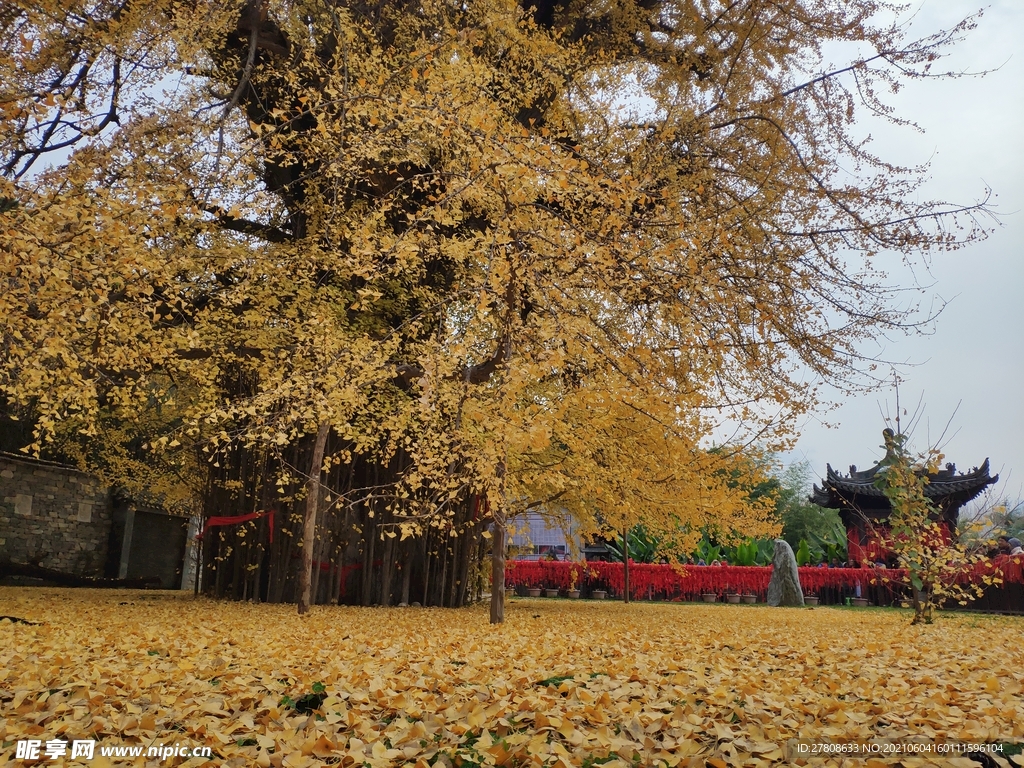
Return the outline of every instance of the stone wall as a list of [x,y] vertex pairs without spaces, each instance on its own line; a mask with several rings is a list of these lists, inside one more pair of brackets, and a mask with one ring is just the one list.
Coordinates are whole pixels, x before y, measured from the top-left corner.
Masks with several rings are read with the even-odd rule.
[[95,478],[71,468],[49,463],[0,454],[0,560],[27,563],[44,554],[38,565],[74,575],[96,577],[104,575],[111,529],[112,512],[110,491]]

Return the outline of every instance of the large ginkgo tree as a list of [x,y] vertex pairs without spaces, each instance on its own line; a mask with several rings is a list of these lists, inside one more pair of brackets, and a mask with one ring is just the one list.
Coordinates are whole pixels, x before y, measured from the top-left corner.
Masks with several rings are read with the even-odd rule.
[[730,445],[784,440],[798,415],[817,405],[818,384],[857,385],[864,341],[923,321],[875,262],[883,252],[915,259],[930,248],[953,248],[978,236],[983,203],[957,208],[916,194],[923,169],[905,169],[873,155],[855,121],[865,110],[895,120],[883,98],[904,80],[940,75],[940,54],[974,23],[908,40],[893,6],[868,0],[401,1],[12,0],[0,8],[0,385],[10,411],[35,420],[38,451],[60,441],[89,446],[77,454],[109,469],[136,464],[110,459],[112,436],[133,435],[132,452],[153,455],[191,481],[205,516],[277,511],[277,538],[264,517],[206,536],[206,588],[219,594],[299,601],[301,611],[317,600],[464,604],[489,536],[494,554],[492,621],[501,621],[506,523],[523,509],[560,504],[592,531],[642,522],[653,532],[695,530],[720,514],[726,528],[768,531],[765,511],[723,480],[750,463],[736,450],[707,450],[723,422],[740,430]]

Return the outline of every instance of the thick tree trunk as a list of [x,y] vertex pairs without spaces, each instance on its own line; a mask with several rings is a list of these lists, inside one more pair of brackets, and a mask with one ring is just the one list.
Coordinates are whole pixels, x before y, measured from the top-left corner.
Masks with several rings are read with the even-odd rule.
[[432,563],[432,556],[429,547],[430,536],[428,532],[423,534],[423,557],[424,567],[423,590],[422,605],[425,606],[429,605],[430,570]]
[[403,554],[401,564],[402,571],[401,604],[408,607],[410,600],[411,577],[412,575],[414,547],[411,541],[401,549]]
[[[195,578],[193,588],[193,595],[196,599],[200,592],[202,581],[202,577],[204,564],[203,549],[203,542],[202,538],[198,538],[195,543],[196,549]],[[200,520],[200,532],[202,528],[202,520]]]
[[492,587],[490,607],[490,623],[494,624],[503,623],[504,619],[505,595],[505,573],[506,539],[507,535],[506,526],[505,461],[501,461],[496,468],[496,475],[499,480],[499,496],[492,515],[494,526],[492,542]]
[[389,607],[391,604],[392,590],[392,584],[394,580],[394,539],[389,537],[384,543],[384,547],[381,571],[381,591],[379,604],[384,607]]
[[494,525],[492,540],[492,577],[490,611],[490,624],[504,623],[505,586],[505,567],[506,533],[504,514],[496,510],[493,515]]
[[460,537],[458,566],[455,576],[455,592],[454,603],[455,607],[463,607],[466,603],[470,564],[472,551],[475,546],[475,538],[478,534],[477,526],[471,519],[465,526]]
[[[316,475],[326,456],[346,446],[329,432],[319,448],[316,431],[288,445],[280,461],[238,446],[217,469],[210,466],[203,516],[246,514],[261,509],[274,509],[274,538],[269,542],[269,516],[256,523],[259,536],[240,536],[241,527],[226,526],[204,540],[202,592],[228,598],[302,603],[304,610],[325,600],[377,606],[421,599],[424,605],[459,606],[468,603],[470,565],[487,558],[488,543],[479,535],[482,524],[473,523],[473,505],[467,500],[457,505],[450,523],[460,532],[457,538],[430,526],[405,544],[381,538],[382,524],[392,525],[395,517],[374,500],[374,490],[392,484],[408,464],[405,456],[383,465],[368,456],[359,456],[333,470]],[[273,478],[282,465],[302,468],[310,477],[292,480],[278,492]],[[345,494],[344,513],[325,511],[321,501],[327,491],[333,497]],[[357,566],[347,577],[348,590],[340,592],[341,564]],[[309,572],[309,598],[303,603],[303,576]],[[474,570],[479,577],[477,592],[483,591],[484,575]],[[312,567],[316,562],[333,564],[329,570]],[[306,491],[306,497],[293,502],[288,500]],[[246,484],[242,490],[234,487],[239,480]]]
[[624,576],[624,594],[623,598],[625,603],[630,603],[630,572],[629,561],[630,557],[628,539],[629,532],[627,528],[623,533]]
[[307,486],[306,509],[303,534],[302,561],[302,568],[300,576],[300,595],[298,603],[298,615],[306,614],[310,609],[315,536],[320,490],[320,478],[325,448],[330,426],[326,421],[319,425],[310,466],[309,482]]
[[447,607],[446,600],[448,580],[448,564],[450,548],[450,534],[443,534],[443,540],[441,545],[443,548],[442,554],[441,571],[437,593],[437,605],[441,607]]
[[[325,541],[328,537],[327,533],[323,532],[319,540],[314,542],[314,566],[311,571],[310,580],[311,583],[310,592],[311,597],[310,604],[318,604],[320,601],[320,592],[319,585],[325,559]],[[323,528],[323,522],[321,519],[321,528]],[[320,518],[319,513],[316,517]]]
[[930,590],[922,591],[911,585],[913,606],[915,614],[911,624],[929,624],[933,623],[931,594]]
[[376,527],[374,521],[368,513],[365,517],[364,528],[362,536],[363,540],[363,567],[361,575],[361,605],[368,606],[373,604],[373,566],[376,544]]

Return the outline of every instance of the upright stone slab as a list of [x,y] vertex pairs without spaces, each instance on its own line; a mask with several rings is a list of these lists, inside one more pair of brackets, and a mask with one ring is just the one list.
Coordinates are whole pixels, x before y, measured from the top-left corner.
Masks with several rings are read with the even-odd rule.
[[785,540],[777,539],[774,543],[773,568],[767,594],[767,603],[771,606],[778,606],[799,607],[804,605],[803,595],[795,555],[791,547]]

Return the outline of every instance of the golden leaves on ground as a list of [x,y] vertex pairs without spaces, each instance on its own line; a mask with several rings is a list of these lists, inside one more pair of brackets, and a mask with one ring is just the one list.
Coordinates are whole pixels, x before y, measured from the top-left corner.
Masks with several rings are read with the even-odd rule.
[[[483,610],[316,608],[306,619],[296,619],[292,606],[218,603],[178,593],[2,589],[0,613],[40,622],[37,626],[0,620],[0,766],[13,761],[13,743],[20,739],[95,738],[102,744],[209,744],[215,765],[304,766],[328,764],[363,766],[584,765],[611,757],[605,765],[763,765],[786,762],[786,740],[926,739],[985,742],[1024,741],[1024,655],[1019,640],[1024,621],[1014,618],[943,615],[933,627],[910,627],[897,612],[757,607],[513,601],[503,626],[489,626]],[[950,764],[925,757],[879,759],[876,764]]]

